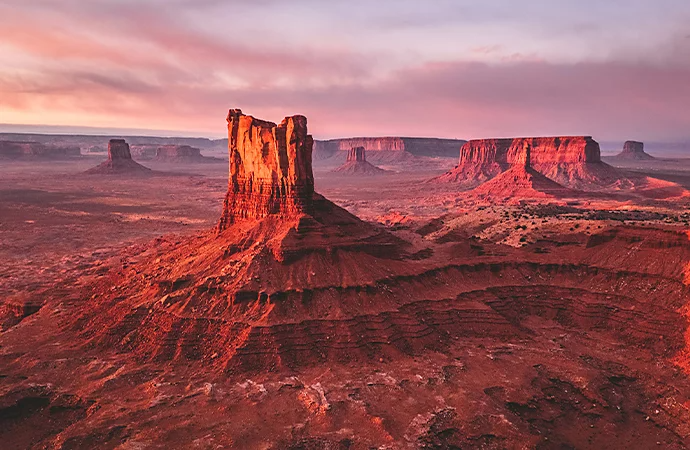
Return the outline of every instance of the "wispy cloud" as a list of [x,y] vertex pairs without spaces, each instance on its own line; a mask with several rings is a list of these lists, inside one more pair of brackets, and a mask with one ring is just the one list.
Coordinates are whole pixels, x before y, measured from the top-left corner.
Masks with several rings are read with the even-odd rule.
[[[289,4],[275,0],[254,1],[128,0],[28,0],[19,5],[0,5],[0,122],[201,130],[214,134],[222,132],[225,109],[233,106],[275,120],[289,113],[308,114],[314,134],[327,137],[355,134],[404,134],[470,137],[539,134],[593,134],[603,138],[677,138],[690,136],[690,119],[685,112],[690,99],[690,41],[682,24],[690,8],[684,1],[658,0],[673,13],[651,10],[647,1],[609,2],[551,2],[536,0],[516,3],[496,0],[481,2],[436,0],[432,8],[410,0],[388,2],[295,0]],[[623,28],[636,26],[644,30],[645,44],[638,45]],[[623,30],[621,39],[610,38],[612,29]],[[628,23],[606,23],[617,14]]]

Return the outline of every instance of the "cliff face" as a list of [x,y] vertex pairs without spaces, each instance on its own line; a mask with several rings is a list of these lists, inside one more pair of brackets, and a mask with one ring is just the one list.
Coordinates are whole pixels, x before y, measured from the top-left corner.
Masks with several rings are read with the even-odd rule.
[[439,178],[442,181],[460,182],[472,187],[489,180],[506,171],[516,164],[526,166],[557,182],[567,186],[581,187],[589,183],[595,182],[598,175],[590,172],[597,171],[609,178],[613,169],[601,162],[600,148],[598,143],[588,136],[571,136],[569,137],[552,137],[474,140],[467,143],[461,149],[459,164],[455,169]]
[[487,164],[496,163],[502,165],[514,163],[525,147],[529,145],[532,165],[559,163],[570,163],[601,162],[599,144],[590,137],[550,137],[546,138],[487,139],[470,141],[461,148],[459,165],[468,164]]
[[635,141],[626,141],[624,145],[623,151],[616,156],[619,158],[625,159],[640,160],[650,160],[655,158],[644,151],[644,143]]
[[131,160],[132,158],[129,146],[124,139],[110,139],[108,146],[108,159],[112,161],[115,160]]
[[365,149],[364,147],[357,147],[350,149],[348,153],[347,162],[355,161],[358,162],[365,162],[366,160]]
[[311,154],[314,140],[307,133],[307,119],[303,116],[286,117],[279,125],[242,114],[241,109],[229,110],[228,119],[229,185],[219,226],[220,231],[237,220],[262,218],[269,215],[292,216],[310,212],[314,190]]

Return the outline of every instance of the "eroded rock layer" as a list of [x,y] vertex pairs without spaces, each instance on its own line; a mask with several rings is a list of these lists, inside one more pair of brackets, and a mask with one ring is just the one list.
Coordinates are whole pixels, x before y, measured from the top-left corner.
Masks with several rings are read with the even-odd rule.
[[473,187],[485,182],[510,169],[513,165],[522,163],[520,158],[524,158],[523,148],[528,147],[530,151],[529,166],[542,175],[562,185],[576,189],[597,190],[606,187],[624,188],[632,186],[631,182],[613,168],[601,161],[600,148],[598,143],[588,136],[574,136],[570,137],[557,137],[473,140],[464,145],[461,150],[459,165],[451,171],[438,178],[439,181],[456,182]]
[[219,226],[221,230],[238,220],[247,219],[258,219],[273,215],[289,217],[311,212],[312,198],[314,191],[314,182],[311,156],[313,140],[307,133],[307,119],[303,116],[286,117],[279,125],[242,114],[242,110],[230,110],[228,116],[229,185]]

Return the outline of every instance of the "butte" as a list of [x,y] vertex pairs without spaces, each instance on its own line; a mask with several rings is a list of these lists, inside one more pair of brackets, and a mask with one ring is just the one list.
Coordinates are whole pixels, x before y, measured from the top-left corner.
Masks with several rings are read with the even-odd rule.
[[343,165],[333,170],[333,172],[348,175],[380,175],[385,174],[389,172],[385,170],[373,165],[366,160],[366,152],[364,147],[355,147],[349,150],[346,163]]
[[129,144],[123,139],[111,139],[108,144],[108,159],[97,166],[86,171],[87,174],[135,174],[139,175],[152,173],[151,170],[136,162],[132,158]]
[[622,152],[615,156],[619,159],[634,160],[654,160],[654,157],[645,152],[644,147],[644,143],[635,141],[626,141],[623,148]]
[[[381,294],[375,286],[394,276],[406,276],[415,270],[424,271],[428,267],[412,267],[421,257],[414,253],[412,245],[352,215],[315,192],[311,156],[313,140],[307,132],[307,119],[300,115],[285,118],[279,125],[230,110],[228,116],[229,184],[217,228],[202,235],[169,245],[154,244],[126,269],[91,289],[89,304],[72,325],[90,344],[130,352],[142,360],[197,361],[213,368],[228,371],[264,370],[278,364],[289,367],[313,363],[332,353],[341,356],[370,351],[358,336],[368,333],[356,317],[391,305],[391,292],[384,289]],[[385,339],[390,330],[378,330],[374,341]]]

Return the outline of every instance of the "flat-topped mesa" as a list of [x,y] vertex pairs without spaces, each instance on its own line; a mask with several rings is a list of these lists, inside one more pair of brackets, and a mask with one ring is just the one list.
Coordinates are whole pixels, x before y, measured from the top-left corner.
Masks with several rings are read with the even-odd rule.
[[644,160],[650,160],[655,158],[644,151],[644,143],[636,141],[626,141],[624,144],[623,151],[616,156],[619,158],[627,159]]
[[571,176],[578,178],[582,175],[580,170],[573,174],[571,170],[577,167],[581,168],[590,164],[601,165],[600,145],[589,136],[570,136],[568,137],[546,137],[503,139],[484,139],[468,141],[461,149],[459,164],[454,170],[438,178],[439,181],[450,181],[463,183],[471,187],[489,180],[517,164],[521,164],[533,169],[558,182],[566,185],[573,180]]
[[163,160],[167,159],[184,158],[201,158],[202,156],[199,148],[192,147],[188,145],[165,145],[159,146],[156,150],[156,159],[160,159]]
[[112,161],[117,160],[132,160],[129,144],[123,139],[111,139],[108,144],[108,160]]
[[348,152],[347,162],[353,161],[360,162],[365,162],[366,160],[366,153],[365,148],[360,146],[361,147],[355,147],[350,149]]
[[314,140],[307,133],[307,118],[299,115],[285,118],[280,125],[245,115],[238,108],[228,112],[229,184],[219,225],[220,232],[235,221],[246,219],[260,219],[270,215],[285,216],[293,216],[310,213],[314,192],[314,183],[311,154]]
[[601,162],[599,144],[587,135],[579,137],[552,137],[530,138],[500,139],[485,139],[468,141],[461,149],[459,165],[470,164],[477,164],[496,163],[500,165],[511,165],[517,161],[517,157],[523,152],[525,145],[529,145],[531,156],[531,165],[538,164]]

